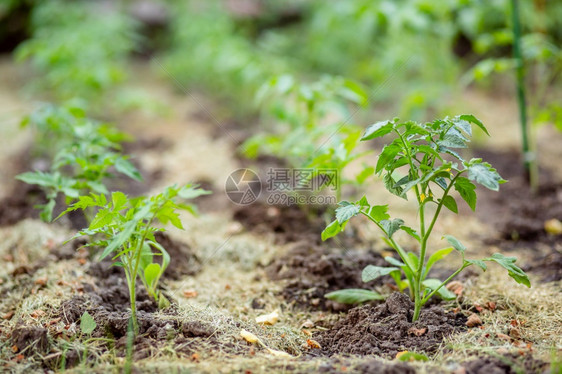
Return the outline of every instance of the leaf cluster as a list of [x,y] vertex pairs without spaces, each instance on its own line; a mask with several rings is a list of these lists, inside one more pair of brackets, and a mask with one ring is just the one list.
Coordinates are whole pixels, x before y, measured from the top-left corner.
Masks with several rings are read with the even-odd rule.
[[121,142],[127,140],[127,136],[110,125],[98,122],[86,117],[84,109],[75,103],[68,103],[62,106],[46,105],[33,113],[23,121],[24,125],[33,124],[38,138],[47,140],[43,146],[44,152],[51,153],[52,160],[48,172],[37,171],[20,174],[16,178],[30,184],[37,184],[45,191],[48,202],[40,206],[41,212],[41,218],[45,221],[51,221],[58,194],[61,193],[70,201],[77,199],[82,195],[92,192],[105,195],[109,192],[104,183],[105,178],[113,177],[113,170],[136,180],[142,180],[141,175],[127,157],[121,153]]

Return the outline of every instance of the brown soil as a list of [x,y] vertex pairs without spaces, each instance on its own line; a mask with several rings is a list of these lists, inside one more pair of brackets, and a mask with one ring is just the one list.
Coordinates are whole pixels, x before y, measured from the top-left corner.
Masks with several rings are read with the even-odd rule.
[[305,242],[298,243],[284,256],[272,262],[266,269],[267,276],[273,280],[289,280],[282,292],[283,297],[298,307],[305,307],[315,309],[338,311],[348,310],[352,307],[329,300],[324,297],[326,293],[346,288],[359,288],[370,289],[376,285],[381,285],[391,279],[387,276],[368,283],[363,283],[361,279],[362,270],[369,264],[383,266],[387,264],[380,254],[370,251],[332,249],[316,246]]
[[433,306],[422,310],[419,320],[415,323],[411,323],[414,307],[413,303],[406,294],[394,293],[383,304],[376,306],[369,305],[358,307],[353,309],[331,329],[321,334],[318,341],[323,348],[322,353],[330,356],[336,354],[375,355],[393,359],[399,351],[415,351],[430,354],[434,352],[442,342],[443,338],[457,331],[465,329],[466,318],[461,314],[455,314],[444,311],[440,306]]
[[296,205],[282,206],[269,205],[261,202],[256,202],[252,204],[235,208],[233,218],[241,223],[247,230],[261,234],[273,232],[275,235],[276,242],[280,244],[302,241],[306,241],[312,243],[320,244],[321,240],[321,233],[326,226],[321,214],[318,210],[325,210],[325,207],[309,207],[311,210],[309,214],[301,207]]
[[0,201],[0,226],[6,226],[13,225],[22,220],[28,218],[39,218],[39,211],[33,207],[38,204],[42,204],[47,203],[43,193],[39,187],[34,185],[29,185],[19,181],[16,182],[12,191],[9,195]]
[[529,270],[540,270],[543,281],[554,281],[562,279],[562,248],[560,244],[560,235],[556,236],[548,234],[545,230],[545,221],[552,219],[562,220],[562,183],[553,179],[548,171],[541,170],[539,190],[533,195],[529,187],[525,182],[517,153],[500,153],[489,151],[479,151],[483,158],[497,168],[501,176],[509,181],[501,186],[500,193],[487,190],[482,188],[478,193],[479,198],[477,210],[480,219],[486,223],[494,225],[498,231],[500,238],[489,240],[489,244],[498,244],[505,250],[509,250],[515,247],[531,248],[537,252],[537,261],[526,268]]
[[192,249],[185,243],[172,239],[169,235],[164,232],[157,232],[155,235],[157,242],[164,247],[173,260],[170,262],[163,275],[164,278],[176,280],[180,279],[184,276],[197,274],[201,269],[201,262]]
[[549,364],[535,359],[529,354],[522,356],[518,354],[508,354],[501,356],[491,356],[479,358],[464,364],[463,366],[466,371],[466,374],[498,374],[537,373],[543,373],[547,372]]
[[416,372],[414,368],[403,362],[391,363],[384,363],[375,359],[364,362],[352,368],[351,372],[345,361],[343,362],[336,358],[333,362],[326,363],[319,366],[318,371],[319,373],[330,374],[342,374],[352,372],[362,374],[415,374]]
[[13,349],[17,348],[17,352],[30,351],[37,351],[43,353],[47,352],[49,348],[49,343],[46,329],[41,327],[34,327],[26,326],[24,327],[16,327],[12,332],[11,337],[14,348]]

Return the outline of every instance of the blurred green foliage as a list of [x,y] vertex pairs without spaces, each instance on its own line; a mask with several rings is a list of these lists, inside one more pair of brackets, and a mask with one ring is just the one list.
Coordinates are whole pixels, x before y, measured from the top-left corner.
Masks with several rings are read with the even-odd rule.
[[111,89],[124,80],[127,75],[127,57],[133,51],[138,37],[135,31],[136,27],[134,20],[123,13],[110,8],[104,10],[102,6],[93,2],[52,0],[48,1],[38,1],[33,8],[30,25],[32,38],[22,43],[14,53],[18,61],[28,60],[39,74],[33,81],[34,88],[42,92],[48,92],[54,99],[63,100],[79,97],[91,100],[99,99],[103,95],[109,94]]

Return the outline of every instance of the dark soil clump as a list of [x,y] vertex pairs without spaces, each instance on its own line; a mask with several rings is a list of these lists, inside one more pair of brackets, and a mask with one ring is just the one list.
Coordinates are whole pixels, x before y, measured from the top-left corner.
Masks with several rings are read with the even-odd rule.
[[47,352],[49,348],[49,343],[47,335],[47,329],[40,327],[17,327],[12,331],[12,335],[11,337],[13,345],[17,348],[17,352],[21,352],[25,350],[30,351],[35,351],[43,353]]
[[505,374],[528,373],[545,373],[548,368],[549,364],[545,362],[534,359],[530,354],[523,356],[516,354],[507,354],[503,356],[495,356],[482,357],[464,364],[463,366],[466,371],[466,374]]
[[363,306],[352,309],[345,318],[336,323],[334,327],[320,335],[318,341],[323,348],[323,354],[330,356],[336,354],[375,355],[387,358],[394,358],[398,352],[407,350],[430,354],[436,351],[443,338],[457,331],[465,329],[466,318],[461,314],[455,314],[444,311],[440,306],[433,306],[422,310],[419,320],[414,323],[410,323],[415,306],[406,294],[394,293],[382,304],[377,306]]
[[[173,261],[170,262],[163,275],[163,278],[169,278],[167,279],[177,280],[186,275],[195,275],[201,271],[201,262],[192,249],[188,245],[183,242],[177,241],[173,239],[167,234],[164,232],[157,232],[155,235],[156,241],[166,249]],[[154,259],[158,260],[159,256]]]
[[341,311],[349,309],[353,306],[344,305],[327,299],[323,296],[329,292],[347,288],[359,288],[370,289],[376,285],[381,285],[391,278],[383,277],[368,283],[363,283],[361,279],[361,273],[364,267],[371,265],[387,266],[382,256],[372,251],[344,250],[323,248],[305,243],[298,243],[289,253],[270,264],[266,269],[267,276],[273,280],[289,280],[282,293],[285,299],[293,302],[295,306],[324,310]]

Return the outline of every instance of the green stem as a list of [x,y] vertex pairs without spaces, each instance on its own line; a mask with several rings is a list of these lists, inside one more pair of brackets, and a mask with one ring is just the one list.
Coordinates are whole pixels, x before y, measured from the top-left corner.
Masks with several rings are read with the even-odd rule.
[[418,318],[422,307],[424,303],[421,297],[421,293],[423,278],[423,268],[425,265],[425,259],[427,247],[427,243],[436,222],[444,203],[444,201],[456,180],[464,171],[460,171],[451,181],[445,190],[438,205],[435,213],[430,224],[422,237],[420,252],[419,263],[417,271],[415,274],[415,288],[416,292],[414,301],[415,305],[413,320],[414,323]]
[[511,0],[512,10],[512,26],[514,39],[513,44],[513,53],[516,64],[516,73],[517,95],[519,109],[520,123],[522,141],[523,163],[527,180],[534,192],[537,182],[532,174],[533,166],[536,162],[534,155],[530,150],[529,145],[529,131],[527,123],[526,92],[524,77],[525,73],[524,64],[521,47],[521,31],[519,11],[519,4],[518,0]]

